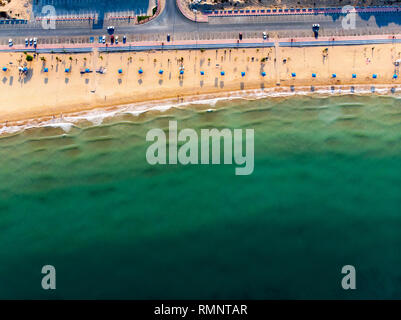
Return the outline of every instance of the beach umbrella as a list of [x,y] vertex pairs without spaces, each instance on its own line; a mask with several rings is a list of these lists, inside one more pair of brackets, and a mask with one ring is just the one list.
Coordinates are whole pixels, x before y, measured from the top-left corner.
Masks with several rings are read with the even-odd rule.
[[159,71],[159,74],[163,74],[163,70],[161,68]]
[[65,72],[68,73],[69,73],[70,69],[69,71],[69,68],[65,68]]
[[376,79],[377,78],[377,74],[373,74],[372,77],[372,78]]
[[5,67],[2,68],[3,71],[7,71],[7,68]]
[[90,71],[89,67],[88,69],[87,67],[85,70],[86,73],[89,73]]
[[180,72],[180,75],[183,75],[184,74],[184,70],[180,70],[179,74]]
[[140,68],[138,71],[139,74],[142,74],[143,72],[142,68],[141,70]]
[[357,77],[356,74],[352,74],[352,78],[356,78]]
[[266,72],[263,71],[261,74],[264,78],[266,76]]
[[121,70],[120,68],[118,71],[119,74],[122,74],[123,72],[122,68]]
[[48,72],[48,68],[44,68],[44,72]]
[[312,77],[315,78],[316,78],[316,73],[312,73]]
[[398,77],[397,73],[396,75],[395,73],[393,76],[394,79],[397,79]]
[[224,76],[225,74],[225,72],[223,71],[221,71],[221,76]]
[[204,75],[204,71],[200,71],[200,74],[203,75]]
[[292,77],[296,77],[296,73],[292,73],[292,75],[291,73]]
[[241,72],[241,76],[244,77],[246,73],[245,72]]
[[27,72],[28,70],[27,66],[26,68],[25,66],[23,69],[24,72]]
[[334,72],[332,75],[332,78],[336,78],[336,74]]

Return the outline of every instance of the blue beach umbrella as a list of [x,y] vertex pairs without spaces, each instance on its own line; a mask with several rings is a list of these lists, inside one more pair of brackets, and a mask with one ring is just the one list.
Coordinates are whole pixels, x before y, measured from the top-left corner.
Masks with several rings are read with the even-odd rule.
[[332,78],[336,78],[336,74],[334,72],[332,75]]
[[3,71],[7,71],[7,68],[5,67],[2,68]]
[[122,74],[123,72],[122,68],[121,70],[120,68],[118,71],[119,74]]
[[89,67],[88,69],[87,67],[85,70],[86,73],[89,73],[90,71]]
[[264,78],[266,76],[266,72],[263,71],[261,74]]
[[26,68],[25,66],[23,69],[23,72],[27,72],[28,70],[27,66]]
[[184,70],[180,70],[179,74],[180,72],[180,75],[184,74]]
[[222,70],[220,74],[222,75],[220,76],[222,76],[226,75],[225,74],[224,70],[223,72]]
[[143,72],[142,68],[141,70],[140,68],[138,71],[139,74],[142,74]]
[[377,74],[373,74],[372,77],[372,78],[376,79],[377,78]]
[[356,74],[352,74],[352,78],[356,78],[358,76]]
[[200,71],[200,74],[203,75],[204,75],[204,71]]
[[48,68],[44,68],[44,72],[48,72]]
[[65,68],[65,72],[68,73],[69,73],[70,69],[69,71],[69,68]]
[[246,73],[245,72],[241,72],[241,76],[244,77]]
[[394,79],[397,79],[398,77],[397,73],[396,75],[395,73],[393,76]]
[[292,73],[292,75],[291,73],[292,77],[296,77],[296,73]]
[[164,71],[161,69],[159,70],[159,74],[163,74]]
[[312,77],[315,78],[316,78],[316,73],[312,73]]

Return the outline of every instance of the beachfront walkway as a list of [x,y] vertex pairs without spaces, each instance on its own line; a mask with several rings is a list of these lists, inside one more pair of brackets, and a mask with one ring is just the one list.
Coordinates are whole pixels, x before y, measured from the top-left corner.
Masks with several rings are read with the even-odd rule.
[[[102,52],[136,51],[157,50],[184,50],[232,48],[245,48],[272,47],[276,45],[272,39],[264,40],[260,39],[248,39],[238,40],[234,39],[212,40],[185,40],[165,42],[159,41],[146,41],[114,44],[87,43],[69,44],[38,44],[36,49],[31,46],[17,45],[10,47],[6,45],[0,45],[0,52],[19,52],[24,51],[28,52],[49,53],[59,53],[90,52],[95,48]],[[278,45],[282,47],[330,46],[349,45],[383,44],[388,43],[401,43],[401,34],[393,35],[375,35],[357,36],[320,37],[317,39],[312,37],[292,38],[278,38]]]

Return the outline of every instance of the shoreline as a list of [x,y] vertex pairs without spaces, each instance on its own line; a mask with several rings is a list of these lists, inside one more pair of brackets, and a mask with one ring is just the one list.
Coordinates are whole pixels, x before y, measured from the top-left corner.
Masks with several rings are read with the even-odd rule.
[[28,118],[6,123],[0,123],[0,138],[14,135],[26,130],[44,127],[61,128],[65,133],[69,132],[71,128],[85,122],[93,126],[102,125],[106,119],[111,119],[115,117],[127,115],[138,116],[150,112],[163,112],[173,108],[180,109],[189,105],[203,105],[208,107],[199,110],[199,112],[214,112],[216,103],[240,100],[279,99],[293,98],[297,96],[322,97],[322,98],[343,96],[347,95],[360,96],[389,96],[395,98],[401,98],[401,84],[398,85],[376,84],[372,93],[372,87],[366,84],[354,84],[350,85],[340,85],[328,86],[326,85],[316,86],[312,92],[310,86],[303,86],[295,87],[294,90],[290,87],[271,88],[263,89],[251,89],[244,91],[228,91],[224,92],[185,96],[182,100],[173,99],[169,98],[157,100],[152,100],[123,104],[119,104],[102,107],[98,107],[64,113],[59,117],[52,118],[48,116]]

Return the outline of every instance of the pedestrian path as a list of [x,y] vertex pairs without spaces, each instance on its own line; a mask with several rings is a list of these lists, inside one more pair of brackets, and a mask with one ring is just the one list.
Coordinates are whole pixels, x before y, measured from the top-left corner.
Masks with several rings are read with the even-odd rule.
[[0,45],[0,51],[5,51],[9,52],[16,51],[39,52],[55,52],[59,53],[68,52],[89,52],[96,48],[101,52],[137,51],[154,50],[174,50],[234,48],[281,47],[331,46],[346,45],[356,45],[401,43],[401,34],[396,34],[392,35],[378,35],[356,36],[320,37],[316,39],[312,37],[292,38],[280,38],[264,40],[262,39],[234,39],[192,40],[183,40],[166,42],[162,41],[142,41],[113,44],[92,43],[58,44],[41,44],[39,38],[37,47],[27,46],[21,44],[10,47],[7,45]]

